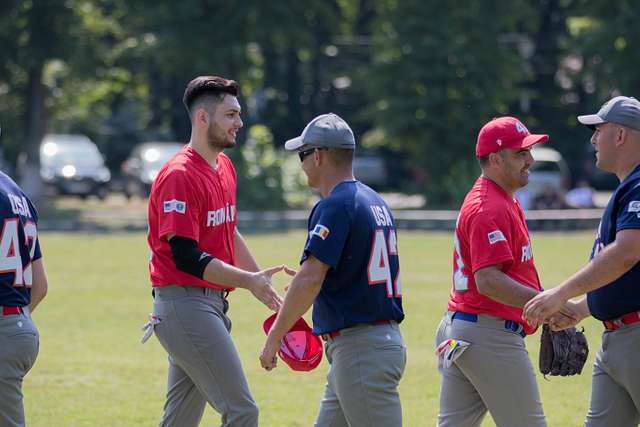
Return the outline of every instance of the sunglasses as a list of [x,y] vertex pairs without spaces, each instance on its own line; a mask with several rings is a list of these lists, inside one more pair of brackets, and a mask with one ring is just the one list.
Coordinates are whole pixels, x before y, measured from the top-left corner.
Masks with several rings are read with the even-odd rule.
[[311,154],[316,150],[327,150],[327,148],[323,147],[313,147],[302,151],[298,151],[298,155],[301,162],[303,162],[306,157]]

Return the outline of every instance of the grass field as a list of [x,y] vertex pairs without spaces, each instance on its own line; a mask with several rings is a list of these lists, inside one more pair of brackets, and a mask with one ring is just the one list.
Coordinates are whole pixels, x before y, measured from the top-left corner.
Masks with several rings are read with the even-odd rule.
[[[24,386],[28,425],[35,427],[154,426],[158,423],[164,401],[167,360],[165,352],[153,337],[146,345],[139,345],[140,329],[152,305],[146,267],[148,254],[144,234],[82,235],[42,234],[41,240],[50,282],[49,294],[33,317],[41,332],[40,353],[35,367],[26,378]],[[445,308],[450,285],[452,239],[449,233],[400,232],[399,236],[405,312],[407,317],[401,328],[410,354],[400,389],[406,427],[434,426],[438,406],[439,379],[434,352],[435,329]],[[234,323],[233,332],[253,394],[261,409],[261,427],[313,426],[323,387],[327,367],[326,360],[313,372],[304,374],[291,372],[283,363],[274,371],[267,373],[260,368],[258,358],[264,339],[261,324],[269,311],[242,290],[231,295],[231,317]],[[582,426],[588,405],[592,362],[600,343],[601,325],[589,318],[584,324],[591,346],[591,354],[582,377],[539,379],[543,403],[549,426]],[[586,261],[593,233],[580,234],[536,234],[532,236],[535,257],[544,287],[552,287]],[[302,233],[246,236],[261,266],[284,263],[296,266],[304,237]],[[219,425],[219,416],[208,407],[201,426]],[[537,367],[538,335],[527,338],[527,346]],[[277,279],[279,290],[285,285],[284,276]],[[487,417],[484,427],[494,423]]]

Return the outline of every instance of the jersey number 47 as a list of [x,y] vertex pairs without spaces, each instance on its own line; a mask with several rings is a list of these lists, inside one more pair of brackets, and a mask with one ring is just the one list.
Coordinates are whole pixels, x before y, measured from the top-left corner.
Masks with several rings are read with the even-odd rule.
[[402,295],[401,282],[400,278],[399,263],[395,279],[392,279],[392,274],[390,260],[391,256],[398,256],[396,230],[390,230],[388,242],[383,229],[376,230],[372,245],[368,267],[368,281],[370,285],[381,284],[385,284],[388,298],[398,297],[399,299]]
[[[0,273],[14,273],[14,286],[25,286],[30,287],[32,284],[32,274],[31,261],[34,255],[36,246],[37,229],[35,223],[31,222],[25,222],[24,227],[25,241],[22,246],[19,237],[18,228],[19,226],[18,219],[12,218],[5,221],[0,238]],[[29,263],[23,268],[21,252],[21,248],[29,248]]]

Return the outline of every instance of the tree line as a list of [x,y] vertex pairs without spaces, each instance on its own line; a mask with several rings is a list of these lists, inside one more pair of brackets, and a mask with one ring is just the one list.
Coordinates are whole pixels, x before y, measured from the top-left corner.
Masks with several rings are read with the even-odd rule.
[[[630,0],[449,1],[421,0],[322,0],[266,2],[254,0],[231,2],[219,0],[7,0],[0,2],[0,119],[5,156],[15,164],[21,152],[26,171],[37,168],[38,147],[44,132],[85,133],[98,143],[114,171],[136,143],[151,140],[188,141],[189,121],[180,100],[186,83],[198,74],[218,74],[241,82],[245,127],[238,140],[251,141],[250,129],[276,149],[287,139],[300,133],[306,122],[316,115],[333,110],[352,124],[360,145],[385,157],[389,171],[388,190],[424,193],[433,206],[455,206],[478,173],[473,150],[478,129],[491,117],[507,114],[519,116],[532,131],[551,134],[550,145],[565,154],[575,178],[587,173],[592,161],[587,152],[589,131],[578,126],[575,115],[593,112],[613,94],[640,96],[640,78],[636,71],[640,62],[640,3]],[[282,182],[270,180],[258,173],[254,184],[281,187]],[[265,197],[255,205],[268,207],[274,197]],[[287,205],[283,196],[277,204]]]

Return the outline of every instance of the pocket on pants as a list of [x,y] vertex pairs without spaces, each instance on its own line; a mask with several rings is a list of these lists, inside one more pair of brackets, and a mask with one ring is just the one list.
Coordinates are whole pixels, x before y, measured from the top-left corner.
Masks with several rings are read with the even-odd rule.
[[13,349],[13,358],[25,375],[34,365],[39,351],[39,334],[32,331],[26,331],[14,334],[7,339],[8,343]]
[[406,347],[403,345],[393,343],[395,344],[391,344],[376,346],[375,348],[376,356],[381,358],[380,369],[384,366],[391,376],[392,375],[398,382],[401,378],[405,369],[407,358],[407,354]]

